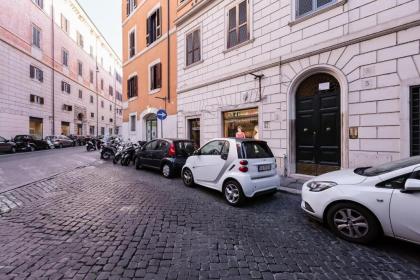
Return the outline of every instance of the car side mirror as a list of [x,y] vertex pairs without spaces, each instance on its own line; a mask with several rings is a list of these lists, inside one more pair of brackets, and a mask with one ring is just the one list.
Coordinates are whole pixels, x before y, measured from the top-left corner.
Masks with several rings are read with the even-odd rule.
[[404,193],[420,192],[420,180],[414,179],[408,178],[405,183],[404,188],[402,191]]
[[195,150],[193,153],[194,156],[197,156],[201,154],[200,150]]
[[223,160],[227,160],[228,158],[228,154],[227,153],[223,153],[222,155],[221,153],[221,157]]

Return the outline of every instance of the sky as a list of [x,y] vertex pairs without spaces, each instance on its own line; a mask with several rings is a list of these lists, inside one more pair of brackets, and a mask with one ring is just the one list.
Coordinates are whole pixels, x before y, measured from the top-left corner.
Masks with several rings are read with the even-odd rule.
[[111,46],[116,52],[122,58],[122,29],[121,14],[122,16],[121,7],[121,0],[78,0],[79,3],[83,8],[106,39]]

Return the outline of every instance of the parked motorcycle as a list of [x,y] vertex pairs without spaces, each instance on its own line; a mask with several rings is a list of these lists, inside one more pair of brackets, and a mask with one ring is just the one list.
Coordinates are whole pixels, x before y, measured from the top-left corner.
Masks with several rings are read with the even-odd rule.
[[136,153],[139,148],[141,148],[141,144],[140,143],[138,144],[132,144],[128,146],[123,150],[121,158],[121,165],[124,166],[129,166],[131,162],[134,162],[134,158]]
[[115,140],[117,141],[112,141],[107,144],[101,146],[101,159],[108,160],[115,157],[116,152],[117,154],[118,148],[121,144],[120,141]]
[[94,138],[90,138],[92,139],[87,140],[86,148],[88,152],[92,151],[96,151],[97,150],[97,146],[96,141]]

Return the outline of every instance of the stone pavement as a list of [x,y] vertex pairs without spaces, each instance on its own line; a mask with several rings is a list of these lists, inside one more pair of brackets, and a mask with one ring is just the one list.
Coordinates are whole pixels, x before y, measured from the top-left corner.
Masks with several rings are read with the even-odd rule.
[[0,216],[0,279],[337,279],[420,279],[420,247],[387,238],[370,247],[348,243],[337,238],[328,230],[321,225],[308,219],[299,208],[299,196],[280,192],[272,196],[259,198],[240,208],[234,208],[227,205],[219,193],[199,187],[185,188],[180,179],[168,180],[153,172],[136,170],[98,161],[90,166],[81,168],[24,186],[2,195],[16,204]]

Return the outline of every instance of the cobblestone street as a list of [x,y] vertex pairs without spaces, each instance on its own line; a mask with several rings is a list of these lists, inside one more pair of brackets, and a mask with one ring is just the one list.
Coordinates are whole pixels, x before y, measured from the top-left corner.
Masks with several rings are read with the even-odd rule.
[[[114,165],[110,162],[87,160],[86,165],[39,180],[0,194],[3,201],[0,219],[0,279],[340,279],[420,279],[420,247],[391,239],[385,239],[370,247],[351,244],[336,238],[333,234],[321,225],[308,219],[299,208],[299,196],[280,192],[271,197],[262,197],[240,208],[234,208],[227,205],[218,193],[198,187],[191,189],[184,187],[180,179],[168,180],[153,172],[137,170]],[[90,153],[89,159],[99,158],[99,153]],[[80,157],[81,149],[68,157]]]

